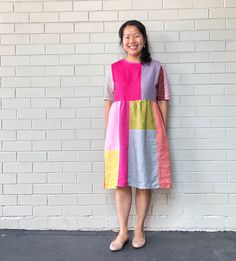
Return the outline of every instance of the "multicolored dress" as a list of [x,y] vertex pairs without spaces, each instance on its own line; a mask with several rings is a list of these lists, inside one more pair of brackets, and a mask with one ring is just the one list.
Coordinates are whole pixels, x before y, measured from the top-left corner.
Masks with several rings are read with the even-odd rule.
[[131,62],[124,58],[109,65],[106,74],[104,100],[109,100],[113,102],[110,108],[108,119],[104,149],[104,189],[110,189],[129,186],[142,189],[171,188],[172,186],[171,169],[168,140],[161,112],[158,105],[158,101],[170,99],[169,94],[169,89],[166,74],[162,65],[159,61],[152,59],[151,63]]

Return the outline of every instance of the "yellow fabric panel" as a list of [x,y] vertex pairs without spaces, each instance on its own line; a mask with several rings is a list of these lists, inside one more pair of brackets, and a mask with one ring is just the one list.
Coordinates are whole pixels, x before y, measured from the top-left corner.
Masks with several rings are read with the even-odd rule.
[[105,151],[104,156],[105,156],[104,160],[105,168],[104,187],[106,189],[113,188],[117,187],[118,183],[118,176],[119,158],[119,150],[114,150],[110,151]]
[[150,100],[138,100],[134,101],[130,101],[129,123],[129,128],[132,129],[144,130],[155,129],[155,121],[153,112],[153,108],[152,101]]

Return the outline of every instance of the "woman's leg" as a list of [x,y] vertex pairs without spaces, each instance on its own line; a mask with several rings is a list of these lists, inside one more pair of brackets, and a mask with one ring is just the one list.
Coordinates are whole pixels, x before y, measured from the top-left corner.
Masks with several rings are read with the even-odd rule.
[[135,231],[134,236],[136,240],[142,240],[144,235],[144,225],[145,219],[149,209],[151,201],[152,191],[151,189],[138,189],[137,187],[136,192],[135,198],[136,208],[136,212],[137,218],[135,227]]
[[119,234],[117,238],[118,241],[122,242],[127,239],[128,233],[128,223],[129,215],[131,207],[132,201],[132,190],[130,186],[124,188],[118,187],[115,194],[116,204],[117,213],[119,222],[120,228]]

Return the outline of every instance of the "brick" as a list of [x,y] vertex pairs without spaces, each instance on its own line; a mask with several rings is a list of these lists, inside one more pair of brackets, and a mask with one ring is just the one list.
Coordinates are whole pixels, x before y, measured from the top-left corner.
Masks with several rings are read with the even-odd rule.
[[75,116],[76,114],[74,109],[48,109],[47,112],[47,118],[55,118],[53,119],[57,118],[61,119],[62,118],[75,118]]
[[45,132],[46,131],[34,131],[29,130],[25,131],[17,131],[17,140],[45,140],[46,137]]
[[2,59],[2,64],[6,66],[12,65],[16,64],[14,65],[29,65],[30,63],[30,57],[28,56],[3,56]]
[[74,131],[66,130],[50,130],[48,131],[47,132],[47,139],[50,140],[74,140],[75,138],[75,133]]
[[73,32],[73,23],[66,22],[64,23],[45,23],[45,32],[48,33],[65,33],[69,32],[67,33]]
[[97,75],[103,75],[104,73],[104,71],[103,66],[95,65],[82,65],[84,66],[78,65],[80,66],[76,66],[76,75],[92,75],[90,74]]
[[31,40],[32,44],[44,44],[49,43],[54,44],[59,43],[59,34],[52,34],[54,33],[50,34],[48,33],[46,34],[32,34],[31,36]]
[[179,12],[179,17],[182,19],[197,19],[208,18],[208,10],[206,9],[180,9]]
[[186,41],[203,40],[209,40],[209,32],[207,31],[186,31],[184,32],[180,32],[180,40],[182,41]]
[[225,27],[225,23],[224,19],[203,19],[199,20],[196,20],[195,23],[195,27],[197,30],[216,29],[224,29]]
[[72,44],[54,44],[52,45],[47,45],[46,48],[46,53],[49,54],[69,54],[74,53],[74,45]]
[[4,109],[0,111],[0,118],[1,120],[6,119],[6,120],[9,119],[16,119],[16,111],[14,110],[4,110]]
[[60,205],[75,205],[77,204],[77,199],[76,195],[49,195],[48,198],[48,205],[51,206],[55,205],[59,205],[58,203],[60,202]]
[[92,170],[92,163],[88,162],[77,162],[73,163],[75,162],[69,163],[71,162],[67,162],[63,164],[63,171],[66,172],[72,173],[75,172],[91,172]]
[[18,161],[23,162],[29,162],[27,161],[31,162],[31,161],[33,162],[38,161],[42,162],[40,161],[46,161],[46,152],[19,152],[18,151],[17,156]]
[[78,11],[83,11],[98,10],[102,10],[103,4],[105,5],[106,4],[101,2],[103,1],[77,1],[73,2],[73,10]]
[[16,182],[16,175],[14,174],[1,174],[0,177],[0,184],[15,184]]
[[14,5],[14,12],[42,12],[43,8],[42,10],[42,3],[38,2],[15,2]]
[[[73,55],[63,55],[61,58],[61,63],[65,65],[70,64],[68,65],[73,64],[88,64],[89,62],[89,56],[87,55],[83,55],[75,54]],[[67,66],[63,66],[66,68],[73,68],[70,66],[71,67]],[[70,74],[67,75],[73,75],[72,71]],[[66,75],[65,73],[64,75]]]
[[0,10],[4,10],[4,12],[12,12],[13,10],[13,3],[2,2],[1,4],[0,2]]
[[59,162],[39,162],[41,163],[35,162],[33,165],[33,171],[36,172],[62,172],[62,164]]
[[16,140],[16,132],[14,131],[2,131],[1,129],[0,134],[0,141],[3,141]]
[[48,98],[34,98],[31,100],[31,104],[32,108],[58,108],[60,103],[59,99],[55,98],[50,98],[46,97]]
[[30,42],[30,40],[29,35],[25,34],[18,34],[20,35],[15,34],[11,35],[13,34],[6,34],[1,36],[1,43],[4,44],[29,44]]
[[149,13],[149,19],[152,20],[168,20],[177,19],[178,17],[178,11],[176,10],[166,10],[162,9],[164,10],[150,10]]
[[60,161],[64,162],[65,161],[76,161],[77,157],[76,152],[48,152],[48,159],[49,163],[51,161],[61,162]]
[[225,42],[223,41],[196,41],[196,51],[224,51],[225,49]]
[[236,4],[234,0],[225,0],[225,7],[236,7]]
[[183,52],[194,51],[194,42],[166,42],[166,51],[169,52]]
[[31,121],[29,120],[3,120],[3,130],[18,130],[31,129]]
[[47,205],[47,196],[45,195],[19,195],[18,198],[18,205],[20,205],[35,206],[40,205]]
[[77,21],[75,22],[82,21],[88,21],[88,12],[60,12],[59,15],[59,20],[64,22]]
[[21,88],[16,90],[16,97],[24,98],[33,97],[43,97],[44,95],[44,89],[42,88]]
[[210,40],[231,40],[236,39],[236,34],[235,30],[231,29],[226,29],[228,30],[216,30],[210,31]]
[[61,148],[61,142],[59,141],[33,141],[33,149],[31,150],[36,151],[42,151],[49,150],[47,151],[56,150],[60,150]]
[[52,11],[72,11],[72,2],[70,1],[62,1],[58,2],[43,2],[43,9],[45,12]]
[[16,153],[14,152],[0,152],[0,162],[12,162],[16,161]]
[[[76,183],[76,174],[72,173],[64,173],[58,174],[52,173],[54,174],[48,174],[47,177],[48,183],[56,184],[60,183],[58,184],[72,183]],[[63,193],[65,193],[64,188],[63,186]]]
[[40,119],[38,120],[32,120],[32,129],[59,129],[61,126],[61,120],[49,119]]
[[67,194],[71,194],[75,193],[77,194],[92,193],[92,186],[91,184],[81,183],[79,184],[67,184],[63,185],[63,192]]
[[43,33],[44,29],[43,24],[34,24],[26,23],[28,24],[21,23],[19,24],[15,24],[15,32],[18,33]]
[[90,141],[88,140],[82,140],[76,141],[78,140],[75,140],[71,141],[62,141],[62,150],[73,150],[71,151],[75,150],[77,151],[80,150],[90,150]]
[[47,22],[58,22],[59,20],[58,14],[53,12],[49,12],[45,13],[30,13],[30,14],[29,18],[30,22],[40,22],[38,23]]
[[182,30],[180,31],[190,30],[194,28],[194,21],[192,20],[186,20],[188,21],[182,20],[177,20],[179,21],[172,20],[174,21],[166,21],[165,24],[165,28],[167,31],[170,30]]
[[118,12],[116,11],[91,11],[89,14],[89,21],[111,21],[118,20]]
[[193,7],[198,8],[202,8],[215,7],[213,8],[219,7],[223,7],[224,5],[224,1],[222,0],[207,0],[209,1],[201,0],[194,0],[193,3]]
[[75,32],[71,34],[69,33],[65,34],[61,34],[60,36],[61,40],[61,43],[77,43],[75,44],[82,43],[89,43],[89,34],[83,33],[76,33],[76,29]]
[[[125,20],[134,19],[143,20],[147,20],[148,15],[147,11],[141,10],[143,11],[138,11],[134,10],[136,11],[119,11],[118,18],[118,20],[124,21]],[[110,20],[114,20],[116,19],[112,19]]]
[[18,195],[23,194],[32,194],[32,185],[30,184],[14,184],[12,185],[5,185],[3,186],[3,190],[4,194],[11,194],[15,195],[20,194]]
[[2,104],[2,108],[11,109],[25,108],[29,108],[30,106],[30,100],[28,99],[3,99]]
[[[37,174],[27,173],[18,173],[18,181],[19,185],[21,183],[27,184],[28,183],[33,184],[42,183],[46,183],[46,174],[44,173]],[[33,159],[32,161],[34,161]]]
[[212,18],[223,18],[232,17],[234,18],[235,17],[234,13],[235,15],[236,8],[214,8],[210,9],[209,13],[209,17]]
[[33,215],[36,216],[48,216],[46,217],[53,216],[61,216],[62,214],[62,207],[60,206],[36,206],[34,207],[33,208]]
[[163,3],[163,7],[166,9],[184,8],[191,8],[192,6],[192,1],[182,0],[176,0],[178,1],[170,0],[164,0]]
[[22,14],[14,13],[1,13],[1,20],[0,18],[1,23],[19,23],[28,22],[28,14],[26,13],[20,13]]
[[63,216],[72,216],[74,215],[82,217],[84,216],[88,216],[92,215],[92,209],[91,207],[83,206],[66,206],[64,207],[63,205]]
[[3,207],[3,216],[18,216],[16,217],[23,216],[31,216],[32,214],[32,207],[30,206],[7,206]]

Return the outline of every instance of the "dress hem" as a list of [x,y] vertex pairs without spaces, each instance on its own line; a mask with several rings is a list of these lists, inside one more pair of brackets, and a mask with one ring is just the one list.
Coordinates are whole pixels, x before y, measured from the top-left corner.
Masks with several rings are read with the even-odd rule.
[[141,189],[171,189],[172,187],[171,185],[167,186],[163,186],[149,187],[143,187],[133,184],[129,184],[125,186],[118,186],[108,187],[104,187],[105,190],[113,189],[117,189],[118,187],[123,188],[130,186],[131,187]]

